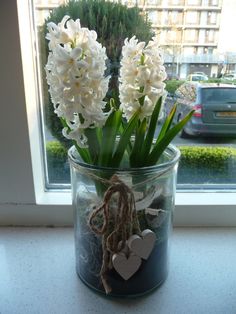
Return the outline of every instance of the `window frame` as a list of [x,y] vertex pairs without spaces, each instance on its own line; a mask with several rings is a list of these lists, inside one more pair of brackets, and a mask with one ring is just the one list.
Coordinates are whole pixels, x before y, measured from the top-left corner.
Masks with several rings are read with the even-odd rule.
[[[1,38],[9,45],[7,50],[3,44],[0,48],[2,57],[0,61],[7,74],[3,84],[0,84],[0,93],[2,97],[2,106],[3,112],[0,116],[1,136],[0,175],[0,225],[49,226],[73,226],[73,212],[70,191],[44,191],[44,185],[43,164],[41,156],[42,151],[40,135],[41,130],[39,113],[37,107],[37,95],[34,77],[35,56],[32,52],[32,47],[35,43],[35,38],[32,43],[29,39],[31,35],[29,26],[25,21],[25,15],[29,14],[28,1],[19,0],[18,13],[21,35],[24,34],[28,40],[21,40],[21,48],[20,43],[17,14],[17,0],[1,2],[0,19],[1,23],[0,32]],[[176,226],[236,226],[236,191],[226,192],[213,191],[209,192],[182,192],[176,192],[176,206],[174,222]],[[8,16],[11,16],[11,27],[9,28]],[[7,28],[9,36],[4,36]],[[9,127],[9,118],[11,118],[11,127]],[[20,50],[23,57],[21,63]],[[18,80],[11,80],[16,76]]]

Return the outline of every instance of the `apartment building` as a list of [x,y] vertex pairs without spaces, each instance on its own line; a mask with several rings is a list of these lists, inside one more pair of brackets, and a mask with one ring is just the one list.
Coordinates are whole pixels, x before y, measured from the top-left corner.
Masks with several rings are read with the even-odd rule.
[[[228,15],[236,16],[236,0],[121,0],[120,2],[129,6],[138,5],[148,17],[163,49],[165,62],[169,76],[176,76],[184,79],[188,74],[198,71],[203,72],[209,76],[216,77],[225,72],[234,71],[236,63],[236,44],[230,38],[228,41],[228,46],[225,42],[227,35],[230,31],[232,26],[229,22]],[[38,23],[41,23],[48,11],[54,7],[66,2],[62,0],[35,0],[36,8],[40,14],[37,14],[38,18]],[[120,0],[112,0],[118,2]]]
[[229,38],[228,34],[230,34],[232,29],[232,22],[236,15],[236,0],[143,0],[138,1],[134,0],[128,0],[124,2],[128,5],[133,5],[136,3],[145,10],[159,39],[161,47],[163,48],[168,75],[184,78],[189,74],[197,71],[202,72],[212,77],[216,77],[223,73],[235,70],[236,58],[236,42]]

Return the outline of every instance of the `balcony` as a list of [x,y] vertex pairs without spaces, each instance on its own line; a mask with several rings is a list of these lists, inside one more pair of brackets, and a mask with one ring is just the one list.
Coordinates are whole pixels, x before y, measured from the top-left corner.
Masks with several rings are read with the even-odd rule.
[[[186,55],[174,56],[174,62],[183,63],[188,63],[211,64],[215,64],[222,63],[222,56],[221,56],[217,54],[198,54],[194,55]],[[164,62],[167,63],[172,63],[173,61],[173,57],[172,55],[164,54]],[[232,55],[231,58],[228,58],[227,61],[228,64],[235,64],[236,62],[236,54],[234,55]]]

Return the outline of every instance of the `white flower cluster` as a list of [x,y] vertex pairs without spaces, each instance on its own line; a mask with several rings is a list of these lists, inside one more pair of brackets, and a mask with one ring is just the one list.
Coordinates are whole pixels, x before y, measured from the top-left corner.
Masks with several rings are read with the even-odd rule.
[[103,126],[106,120],[108,115],[103,112],[105,104],[103,100],[107,92],[108,88],[109,77],[104,77],[104,72],[106,68],[105,63],[107,58],[105,48],[100,45],[97,41],[97,33],[81,27],[79,18],[75,21],[69,19],[69,16],[65,16],[61,22],[57,25],[52,22],[48,24],[48,33],[46,37],[49,41],[49,50],[50,50],[46,67],[46,73],[49,90],[56,114],[65,119],[69,128],[64,128],[63,134],[70,139],[75,139],[80,147],[86,147],[87,138],[84,134],[84,129]]
[[120,81],[119,91],[120,95],[121,108],[125,117],[129,120],[136,111],[140,108],[140,117],[141,121],[145,117],[150,117],[157,101],[161,96],[165,96],[165,86],[164,81],[166,77],[165,67],[163,65],[163,61],[156,38],[154,38],[145,46],[145,42],[138,42],[134,35],[130,40],[126,39],[125,44],[122,49],[122,57],[119,82]]

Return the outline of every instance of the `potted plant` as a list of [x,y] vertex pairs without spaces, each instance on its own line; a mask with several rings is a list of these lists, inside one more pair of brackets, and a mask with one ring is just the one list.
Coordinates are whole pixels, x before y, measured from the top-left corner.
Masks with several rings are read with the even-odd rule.
[[64,136],[74,141],[74,145],[68,152],[71,166],[71,178],[75,223],[76,268],[79,276],[86,284],[96,290],[110,295],[127,297],[141,295],[154,289],[164,281],[167,275],[168,240],[174,206],[177,165],[180,155],[178,149],[169,144],[190,118],[193,111],[176,124],[172,125],[173,118],[176,111],[176,104],[158,130],[157,126],[164,107],[166,73],[156,37],[146,43],[140,42],[134,37],[126,39],[123,47],[119,79],[119,90],[120,108],[112,98],[107,105],[104,99],[108,90],[109,78],[104,76],[107,58],[105,49],[97,40],[96,32],[82,27],[79,20],[75,21],[66,16],[57,25],[52,22],[48,24],[49,55],[46,67],[47,80],[54,109],[64,127],[63,132]]

